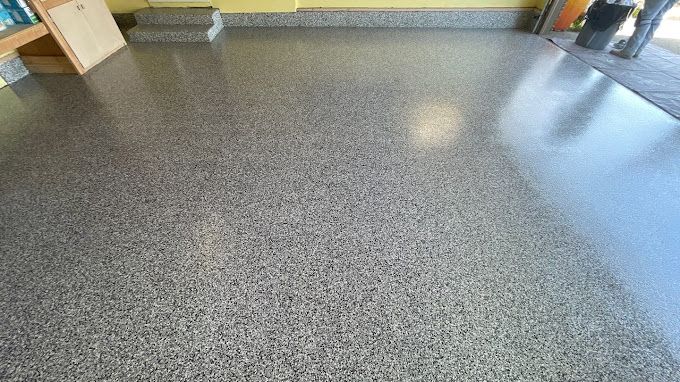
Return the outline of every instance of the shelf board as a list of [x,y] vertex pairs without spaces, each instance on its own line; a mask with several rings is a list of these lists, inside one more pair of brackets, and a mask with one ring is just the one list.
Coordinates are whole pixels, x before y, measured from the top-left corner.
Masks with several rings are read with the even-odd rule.
[[48,10],[56,7],[74,0],[42,0],[42,5],[43,3],[44,8]]
[[0,31],[0,53],[2,53],[16,49],[21,46],[48,34],[49,32],[42,22],[35,24],[20,24],[8,26],[6,30]]

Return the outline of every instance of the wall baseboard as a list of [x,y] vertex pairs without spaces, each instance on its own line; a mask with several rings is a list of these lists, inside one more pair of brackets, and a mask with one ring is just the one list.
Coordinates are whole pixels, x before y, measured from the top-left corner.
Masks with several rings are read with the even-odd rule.
[[[289,13],[221,13],[225,27],[412,27],[435,28],[474,28],[497,29],[528,29],[535,14],[535,8],[481,8],[477,9],[327,9],[302,9],[297,12]],[[133,13],[113,13],[114,18],[119,26],[126,30],[136,24]]]
[[534,8],[514,8],[504,9],[490,8],[488,9],[460,9],[430,10],[426,9],[410,10],[370,10],[366,9],[358,10],[337,9],[329,10],[302,10],[292,13],[223,13],[222,16],[225,27],[377,27],[412,27],[435,28],[477,28],[500,29],[528,29],[534,14]]

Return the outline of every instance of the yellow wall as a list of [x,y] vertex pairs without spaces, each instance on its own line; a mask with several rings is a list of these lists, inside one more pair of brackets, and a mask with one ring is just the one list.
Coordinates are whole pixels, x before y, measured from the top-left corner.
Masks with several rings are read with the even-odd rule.
[[534,7],[537,0],[297,0],[297,7],[300,8],[484,8],[507,7]]
[[139,10],[139,9],[149,7],[149,5],[146,0],[105,0],[111,12],[116,13],[130,13]]
[[0,52],[0,59],[11,54],[15,53],[17,51],[13,50],[12,51],[4,52]]
[[225,13],[243,13],[266,12],[295,12],[296,8],[296,0],[212,0],[213,7],[218,8]]
[[[7,56],[12,55],[16,53],[16,51],[12,50],[13,51],[4,52],[0,52],[0,62],[3,62],[2,58],[6,57]],[[7,85],[7,84],[3,78],[1,76],[0,79],[0,88],[1,88]]]
[[[212,0],[212,6],[226,13],[282,12],[295,12],[297,8],[485,8],[508,7],[535,7],[538,3],[542,5],[544,0]],[[150,6],[146,0],[105,0],[113,13],[126,13]],[[199,6],[206,5],[206,3],[193,4],[189,3],[164,3],[163,6]]]
[[[154,6],[168,6],[181,7],[190,6],[199,7],[209,5],[211,1],[213,7],[218,8],[223,12],[228,13],[275,12],[294,12],[296,9],[296,0],[213,0],[202,3],[155,3]],[[146,0],[105,0],[112,13],[128,13],[151,6]]]
[[209,8],[213,6],[210,1],[200,2],[154,2],[149,3],[149,7],[207,7]]

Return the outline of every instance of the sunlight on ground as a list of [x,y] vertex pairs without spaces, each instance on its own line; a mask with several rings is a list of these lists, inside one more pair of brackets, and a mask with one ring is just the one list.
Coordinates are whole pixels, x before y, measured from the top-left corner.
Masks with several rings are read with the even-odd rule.
[[[680,40],[680,20],[674,19],[665,19],[658,29],[655,33],[655,38],[665,38]],[[627,20],[620,32],[616,35],[620,35],[631,36],[635,28],[634,23],[636,19],[632,19]]]
[[[656,33],[652,43],[680,55],[680,7],[677,6],[668,12],[665,18]],[[635,19],[632,18],[627,20],[622,28],[617,35],[617,39],[630,37],[635,29]]]

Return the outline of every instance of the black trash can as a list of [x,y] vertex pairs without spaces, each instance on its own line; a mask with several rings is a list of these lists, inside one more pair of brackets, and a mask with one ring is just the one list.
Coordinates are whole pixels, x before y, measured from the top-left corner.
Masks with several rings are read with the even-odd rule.
[[622,25],[636,7],[636,3],[618,1],[610,3],[606,0],[596,0],[588,9],[586,15],[586,23],[576,39],[576,44],[591,49],[601,50],[605,48],[613,38]]

